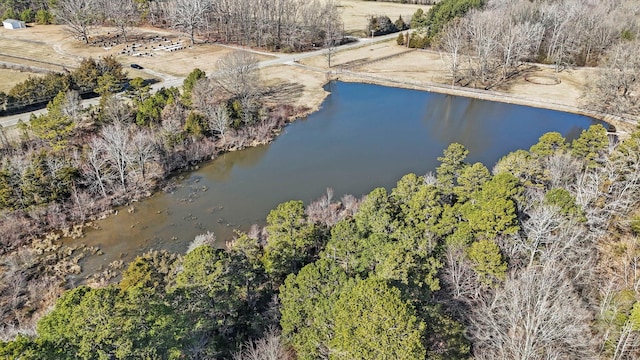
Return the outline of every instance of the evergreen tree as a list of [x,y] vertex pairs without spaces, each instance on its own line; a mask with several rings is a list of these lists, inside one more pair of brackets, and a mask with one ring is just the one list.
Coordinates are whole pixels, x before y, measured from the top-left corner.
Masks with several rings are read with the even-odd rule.
[[567,149],[568,146],[564,137],[560,133],[556,132],[548,132],[540,137],[538,143],[534,144],[529,150],[531,154],[541,157],[545,157],[551,155],[557,151],[561,151]]
[[571,149],[573,155],[584,160],[587,166],[591,168],[598,166],[599,163],[608,147],[609,143],[606,129],[601,124],[591,126],[586,130],[581,133],[580,137],[572,142]]
[[302,360],[313,359],[326,359],[332,352],[330,344],[335,335],[335,323],[334,316],[335,304],[342,291],[351,287],[352,283],[342,269],[330,260],[326,259],[321,259],[316,262],[306,265],[296,274],[289,275],[280,289],[279,297],[281,304],[281,318],[280,322],[283,335],[295,350],[298,358]]
[[500,249],[494,242],[487,240],[478,240],[480,241],[473,242],[468,249],[468,255],[473,264],[473,268],[478,276],[480,283],[487,285],[495,285],[499,281],[503,281],[506,277],[507,264],[503,259]]
[[275,209],[270,211],[267,217],[267,227],[268,238],[262,260],[266,271],[272,278],[276,284],[280,284],[288,274],[296,272],[305,265],[313,260],[323,246],[323,239],[316,225],[307,222],[303,203],[299,201],[290,201],[281,204]]
[[[452,195],[454,187],[456,184],[458,177],[467,164],[464,162],[469,152],[463,145],[457,143],[453,143],[446,148],[443,153],[443,156],[436,159],[441,163],[436,170],[438,184],[445,194]],[[452,198],[449,199],[451,202]]]
[[203,137],[205,133],[208,129],[207,128],[207,124],[206,120],[203,115],[193,111],[191,111],[187,117],[184,130],[188,133],[198,138]]
[[75,128],[75,124],[72,118],[64,113],[63,108],[67,101],[67,94],[61,91],[47,106],[48,113],[30,119],[30,128],[35,136],[45,141],[55,150],[61,150],[65,148],[69,138]]
[[195,68],[185,79],[183,82],[183,86],[181,100],[182,104],[188,107],[192,107],[192,92],[196,84],[199,80],[206,79],[206,73],[198,68]]
[[330,342],[331,352],[330,359],[404,359],[409,360],[426,358],[426,351],[421,339],[425,329],[425,324],[416,317],[414,308],[402,300],[399,290],[378,279],[370,279],[358,281],[352,289],[343,291],[335,304],[335,336]]

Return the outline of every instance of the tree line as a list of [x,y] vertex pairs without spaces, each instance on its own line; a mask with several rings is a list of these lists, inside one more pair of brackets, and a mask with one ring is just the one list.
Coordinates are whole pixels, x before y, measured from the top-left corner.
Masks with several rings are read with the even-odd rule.
[[445,149],[434,174],[404,176],[391,191],[379,187],[360,200],[347,196],[335,202],[331,192],[305,207],[301,201],[284,202],[268,214],[265,227],[237,234],[225,249],[214,249],[215,237],[211,232],[197,237],[184,255],[153,251],[132,261],[119,283],[93,288],[83,286],[66,292],[37,326],[38,337],[21,336],[0,346],[0,354],[9,358],[106,358],[151,357],[155,358],[314,359],[397,359],[536,358],[565,357],[624,359],[640,356],[640,277],[637,273],[638,205],[640,185],[640,131],[612,148],[604,128],[597,124],[569,143],[559,133],[547,133],[528,150],[519,150],[503,157],[491,171],[480,163],[466,163],[467,149],[456,143]]
[[[552,64],[558,72],[569,66],[601,66],[600,77],[590,82],[585,104],[593,109],[620,114],[637,114],[637,96],[632,95],[638,86],[632,73],[639,71],[636,60],[638,52],[637,41],[640,31],[637,20],[640,10],[635,1],[613,0],[587,3],[572,0],[552,1],[495,1],[484,3],[470,11],[458,14],[445,22],[436,24],[425,17],[423,31],[428,43],[443,51],[452,84],[473,84],[480,87],[491,87],[508,80],[522,70],[525,62]],[[442,1],[439,5],[456,1]]]
[[90,44],[95,26],[115,26],[118,30],[118,41],[126,41],[132,27],[147,23],[157,26],[174,28],[184,32],[190,37],[192,44],[196,42],[196,37],[202,37],[208,41],[218,41],[249,46],[256,46],[278,51],[302,51],[318,46],[323,46],[327,38],[336,37],[337,30],[342,28],[342,22],[334,0],[317,0],[301,2],[296,0],[262,0],[258,1],[200,0],[191,1],[183,0],[157,1],[139,0],[62,0],[51,3],[39,1],[14,1],[4,0],[0,5],[0,12],[4,18],[22,18],[27,22],[36,21],[41,24],[57,23],[66,25],[76,38]]
[[201,36],[210,41],[219,41],[283,51],[299,51],[316,46],[322,46],[329,31],[334,28],[341,28],[341,20],[335,3],[331,0],[316,0],[304,2],[293,0],[230,1],[226,0],[190,0],[150,1],[120,0],[114,1],[92,0],[60,0],[54,5],[53,12],[58,23],[65,24],[78,39],[89,44],[93,26],[110,25],[119,28],[119,38],[125,41],[131,27],[147,22],[159,26],[169,26],[184,32],[190,37],[192,44],[196,42],[196,37]]
[[52,100],[61,92],[75,91],[81,94],[96,93],[100,94],[105,91],[113,92],[125,85],[126,75],[120,63],[109,55],[100,59],[86,58],[82,60],[77,69],[64,73],[48,73],[43,76],[31,76],[26,80],[13,86],[7,93],[0,92],[0,110],[9,111],[20,109],[37,104],[45,104]]
[[51,14],[48,1],[34,0],[30,1],[22,0],[2,0],[0,3],[0,16],[2,20],[9,19],[16,19],[21,20],[27,23],[33,22],[44,25],[53,23],[53,15]]
[[413,14],[410,25],[415,31],[410,34],[399,34],[397,44],[415,48],[432,48],[441,51],[452,85],[471,86],[487,89],[506,84],[511,80],[531,68],[537,63],[553,65],[557,73],[571,66],[598,66],[597,76],[588,81],[581,104],[592,110],[631,118],[639,113],[638,100],[639,84],[635,75],[640,71],[638,60],[640,28],[637,21],[640,11],[636,2],[624,0],[611,0],[587,3],[571,0],[544,1],[512,0],[443,0],[426,12],[419,9]]

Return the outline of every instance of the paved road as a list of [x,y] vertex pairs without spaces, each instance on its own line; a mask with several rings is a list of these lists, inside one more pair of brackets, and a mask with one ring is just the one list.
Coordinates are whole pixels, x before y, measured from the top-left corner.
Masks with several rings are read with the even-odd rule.
[[[289,65],[298,64],[296,62],[300,60],[316,56],[327,54],[328,49],[322,49],[303,53],[287,54],[267,53],[235,46],[227,45],[220,45],[227,47],[256,53],[266,55],[276,56],[276,58],[263,61],[258,64],[258,68],[265,68],[271,66],[281,65],[285,64]],[[148,69],[144,69],[142,70],[163,81],[151,85],[152,91],[156,91],[163,87],[177,87],[182,86],[185,77],[176,77]],[[355,42],[336,47],[333,51],[342,51],[396,38],[398,35],[396,33],[372,38],[362,38]],[[0,117],[0,126],[5,127],[15,126],[20,120],[27,122],[30,118],[31,114],[38,115],[46,113],[47,109],[41,109],[35,111],[19,114],[2,117]],[[81,101],[84,108],[92,105],[97,105],[99,102],[99,98],[94,98]]]

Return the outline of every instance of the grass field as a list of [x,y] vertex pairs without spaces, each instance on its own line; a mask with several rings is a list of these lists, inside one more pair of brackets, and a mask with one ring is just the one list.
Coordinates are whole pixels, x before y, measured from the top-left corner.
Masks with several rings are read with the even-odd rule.
[[[0,28],[0,54],[8,58],[12,58],[11,62],[23,64],[29,66],[36,66],[52,70],[59,71],[64,67],[75,67],[78,62],[78,58],[72,55],[63,53],[56,48],[65,41],[70,35],[60,26],[51,26],[35,26],[20,30],[9,30],[4,28]],[[24,58],[24,62],[19,60]]]
[[[106,47],[86,45],[72,37],[62,25],[32,26],[25,30],[8,30],[0,27],[0,61],[35,67],[60,66],[71,68],[76,66],[82,58],[91,57],[97,58],[107,55],[114,55],[124,66],[130,77],[177,76],[185,76],[196,67],[208,72],[216,71],[217,60],[232,49],[218,45],[199,44],[193,48],[172,52],[156,51],[152,57],[136,57],[119,54],[125,45]],[[396,84],[403,82],[427,82],[449,84],[446,65],[439,53],[431,51],[409,51],[392,40],[336,53],[332,60],[333,68],[342,67],[355,71],[387,77],[396,80]],[[511,94],[540,101],[548,101],[578,107],[586,79],[593,75],[592,69],[575,69],[556,74],[549,68],[541,67],[528,74],[542,76],[557,76],[561,82],[556,85],[542,85],[528,82],[521,78],[514,79],[509,89],[495,89]],[[271,67],[262,71],[262,77],[271,84],[281,83],[298,90],[293,99],[295,104],[317,109],[326,94],[321,85],[327,81],[327,60],[324,55],[303,60],[304,64],[323,69],[319,72],[292,66]],[[412,14],[419,8],[427,10],[427,6],[352,0],[342,0],[339,5],[345,24],[345,31],[352,33],[363,32],[371,15],[388,15],[394,22],[400,15],[409,23]],[[0,89],[5,91],[29,76],[28,72],[0,69]],[[167,30],[152,28],[135,28],[131,34],[140,37],[159,35],[175,40],[187,40],[185,35]],[[132,62],[143,66],[146,70],[136,70],[129,67]],[[98,28],[103,35],[115,29]],[[261,60],[269,59],[268,55],[256,55]]]
[[409,23],[413,14],[416,10],[422,8],[425,12],[431,7],[426,5],[419,5],[395,3],[390,3],[373,1],[353,0],[344,0],[339,2],[339,7],[345,27],[345,32],[351,35],[358,36],[367,36],[366,29],[370,16],[387,15],[394,23],[401,15],[406,23]]
[[[215,71],[217,59],[230,51],[228,48],[207,44],[197,46],[192,49],[186,49],[174,52],[154,51],[152,57],[134,57],[120,54],[125,45],[118,45],[110,47],[89,46],[73,38],[64,26],[52,25],[43,26],[35,25],[23,30],[11,30],[0,28],[0,60],[7,63],[55,71],[75,68],[82,58],[90,57],[97,58],[113,54],[125,67],[131,76],[152,77],[149,73],[130,69],[129,64],[135,63],[153,71],[173,76],[185,76],[196,67],[208,72]],[[426,10],[428,6],[356,0],[342,0],[339,5],[347,33],[364,36],[369,17],[376,15],[388,15],[394,22],[400,15],[408,22],[416,9],[421,8]],[[131,36],[140,38],[158,35],[177,41],[182,40],[186,44],[186,36],[172,31],[154,28],[137,28],[131,30]],[[8,88],[25,79],[20,74],[3,76],[2,88]],[[94,29],[92,37],[105,34],[116,30],[106,27]],[[261,61],[269,58],[266,56],[257,55]]]
[[20,71],[11,69],[4,69],[0,68],[0,79],[3,79],[0,82],[0,91],[4,92],[8,92],[12,88],[14,84],[22,82],[30,76],[40,76],[36,73],[24,72]]
[[[149,57],[128,56],[119,53],[124,49],[125,43],[110,47],[94,46],[87,45],[75,39],[67,32],[63,26],[52,25],[40,26],[36,25],[23,30],[8,30],[0,27],[0,61],[18,65],[36,67],[49,70],[58,71],[75,68],[79,63],[81,59],[90,57],[97,58],[112,55],[121,62],[132,78],[138,76],[148,78],[152,76],[142,71],[135,70],[128,67],[132,63],[136,63],[147,69],[173,76],[185,76],[197,67],[205,71],[215,71],[218,59],[232,50],[228,48],[209,44],[200,44],[191,49],[187,48],[175,52],[159,51],[153,51],[153,56]],[[188,41],[184,35],[174,32],[151,28],[137,28],[132,30],[132,37],[147,38],[160,35],[176,42],[181,40],[188,45]],[[10,87],[22,80],[18,78],[8,77],[2,80],[2,87]],[[94,37],[106,34],[115,30],[107,27],[94,30]],[[266,60],[268,56],[256,55],[259,60]]]
[[[360,47],[344,51],[337,52],[332,58],[332,67],[336,67],[353,69],[357,69],[366,64],[385,58],[396,56],[410,50],[401,46],[397,46],[394,40]],[[327,68],[327,61],[326,56],[316,56],[301,61],[303,64],[316,67]]]

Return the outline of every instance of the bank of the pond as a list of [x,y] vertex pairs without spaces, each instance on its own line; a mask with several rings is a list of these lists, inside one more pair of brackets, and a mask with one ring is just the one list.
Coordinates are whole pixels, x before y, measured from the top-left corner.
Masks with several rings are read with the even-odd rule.
[[86,274],[104,267],[113,260],[128,260],[152,248],[183,252],[197,234],[212,231],[217,235],[221,246],[232,237],[235,229],[246,230],[252,223],[263,223],[270,209],[285,201],[296,199],[309,203],[323,195],[327,187],[333,188],[336,199],[345,194],[360,196],[380,186],[390,189],[400,177],[411,172],[422,174],[434,170],[444,148],[453,142],[461,143],[470,150],[469,162],[482,162],[490,169],[499,158],[509,152],[532,146],[544,132],[557,131],[569,138],[574,138],[595,121],[586,117],[554,111],[420,91],[366,84],[338,82],[326,86],[332,94],[325,99],[319,111],[286,126],[282,134],[269,144],[223,154],[214,160],[204,164],[196,171],[181,173],[175,180],[175,186],[134,204],[132,211],[122,211],[96,223],[101,230],[87,229],[86,238],[75,240],[102,249],[104,254],[84,263]]
[[544,109],[564,112],[591,117],[602,121],[614,127],[609,129],[623,138],[635,129],[639,121],[614,115],[597,112],[583,108],[555,102],[545,101],[529,97],[524,94],[512,94],[490,90],[486,90],[429,82],[415,82],[404,80],[396,80],[368,73],[348,71],[341,70],[330,74],[332,79],[347,82],[364,83],[409,89],[419,90],[442,94],[465,97],[482,100],[518,105],[527,106]]

